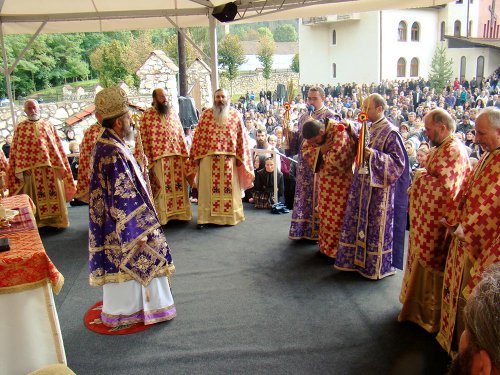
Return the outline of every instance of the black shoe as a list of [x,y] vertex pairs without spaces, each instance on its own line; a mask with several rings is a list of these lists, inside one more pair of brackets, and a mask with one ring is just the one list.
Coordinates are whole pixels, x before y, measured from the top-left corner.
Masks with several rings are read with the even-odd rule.
[[74,207],[75,206],[79,206],[88,205],[88,204],[84,202],[77,199],[72,199],[74,200],[70,201],[70,206]]
[[197,229],[199,229],[200,230],[205,228],[205,225],[203,224],[197,224]]
[[329,265],[333,265],[331,266],[335,265],[335,258],[328,257],[328,260],[327,258],[326,263]]

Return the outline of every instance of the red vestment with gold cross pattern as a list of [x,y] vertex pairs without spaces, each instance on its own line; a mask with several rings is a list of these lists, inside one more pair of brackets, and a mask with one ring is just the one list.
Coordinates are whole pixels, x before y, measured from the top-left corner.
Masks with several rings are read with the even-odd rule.
[[414,180],[409,190],[409,203],[410,231],[407,261],[400,296],[403,307],[398,319],[413,321],[431,333],[439,331],[439,325],[443,274],[451,235],[439,220],[448,212],[454,208],[456,197],[470,169],[469,159],[464,145],[451,134],[438,146],[432,149],[424,169],[418,170],[415,175]]
[[472,290],[481,279],[481,275],[489,265],[500,262],[500,245],[498,229],[500,225],[500,148],[490,152],[485,153],[468,177],[463,185],[457,198],[457,208],[447,218],[448,223],[452,225],[459,225],[463,228],[464,240],[460,241],[458,237],[454,237],[449,250],[444,273],[443,289],[440,330],[436,338],[443,348],[448,352],[455,349],[454,339],[459,337],[461,333],[455,331],[461,317],[461,300],[466,302]]
[[[75,194],[75,185],[69,164],[60,139],[55,128],[48,120],[41,119],[37,121],[26,120],[18,124],[14,131],[13,142],[11,147],[7,177],[7,185],[11,196],[25,192],[29,195],[35,204],[37,209],[35,216],[39,226],[68,227],[69,223],[67,216],[67,208],[65,202],[69,202]],[[19,179],[21,173],[23,178]]]
[[319,235],[319,250],[328,257],[335,258],[339,239],[342,228],[345,208],[353,174],[353,165],[356,154],[356,143],[344,129],[340,129],[331,119],[326,130],[326,140],[334,140],[333,145],[325,154],[321,154],[320,148],[305,141],[302,147],[303,156],[312,170],[318,173],[318,201],[317,208],[320,220]]
[[[188,184],[184,174],[185,164],[188,157],[188,153],[183,129],[179,117],[172,109],[168,115],[161,114],[152,106],[144,114],[140,122],[139,135],[142,145],[142,150],[147,159],[151,188],[157,212],[162,226],[170,220],[191,220],[191,207],[188,196]],[[138,153],[140,149],[136,147],[135,156],[138,161],[142,159]]]

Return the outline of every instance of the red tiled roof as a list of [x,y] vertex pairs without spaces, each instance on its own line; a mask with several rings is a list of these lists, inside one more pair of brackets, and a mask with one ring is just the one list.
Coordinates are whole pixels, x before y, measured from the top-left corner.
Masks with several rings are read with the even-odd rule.
[[[66,125],[71,126],[72,126],[88,117],[89,116],[95,113],[95,104],[91,104],[80,112],[70,117],[65,121]],[[129,107],[131,107],[142,112],[146,111],[143,107],[130,103],[129,103]]]
[[72,126],[77,123],[81,121],[95,112],[95,104],[91,104],[80,112],[68,118],[65,122],[68,126]]

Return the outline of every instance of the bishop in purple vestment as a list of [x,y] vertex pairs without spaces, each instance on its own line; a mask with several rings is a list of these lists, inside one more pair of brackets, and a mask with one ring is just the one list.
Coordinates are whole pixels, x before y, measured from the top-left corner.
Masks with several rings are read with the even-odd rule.
[[317,182],[315,174],[304,159],[302,151],[302,145],[304,141],[302,134],[302,128],[304,123],[311,120],[317,120],[321,121],[327,118],[334,118],[336,115],[324,106],[325,93],[321,87],[313,87],[309,89],[307,102],[310,107],[311,111],[302,115],[299,120],[298,131],[292,134],[290,141],[290,156],[298,155],[296,171],[296,184],[293,209],[289,234],[289,238],[293,240],[305,239],[312,240],[318,240],[319,236],[319,216],[317,211],[313,208],[317,206]]
[[138,164],[131,152],[125,144],[124,139],[133,136],[126,95],[122,89],[114,87],[100,91],[96,97],[96,106],[103,116],[102,125],[105,129],[97,140],[91,160],[92,171],[90,183],[89,222],[89,259],[90,285],[95,286],[103,286],[103,304],[101,318],[104,325],[114,327],[141,322],[149,324],[171,319],[177,314],[171,293],[168,278],[175,270],[168,245],[164,236],[147,183]]
[[395,127],[384,117],[385,101],[379,94],[371,94],[367,100],[366,112],[371,123],[369,130],[369,141],[364,153],[368,162],[368,174],[362,174],[356,169],[351,186],[335,263],[335,268],[348,271],[356,271],[366,278],[373,279],[380,279],[395,273],[395,268],[402,269],[408,200],[407,193],[410,179],[408,158],[400,135]]

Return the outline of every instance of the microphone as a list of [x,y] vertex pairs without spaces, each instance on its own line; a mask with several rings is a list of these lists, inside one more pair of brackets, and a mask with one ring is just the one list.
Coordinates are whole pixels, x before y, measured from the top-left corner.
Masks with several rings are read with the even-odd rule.
[[309,110],[310,114],[310,116],[312,116],[312,112],[313,113],[315,109],[313,105],[309,105],[307,109]]

